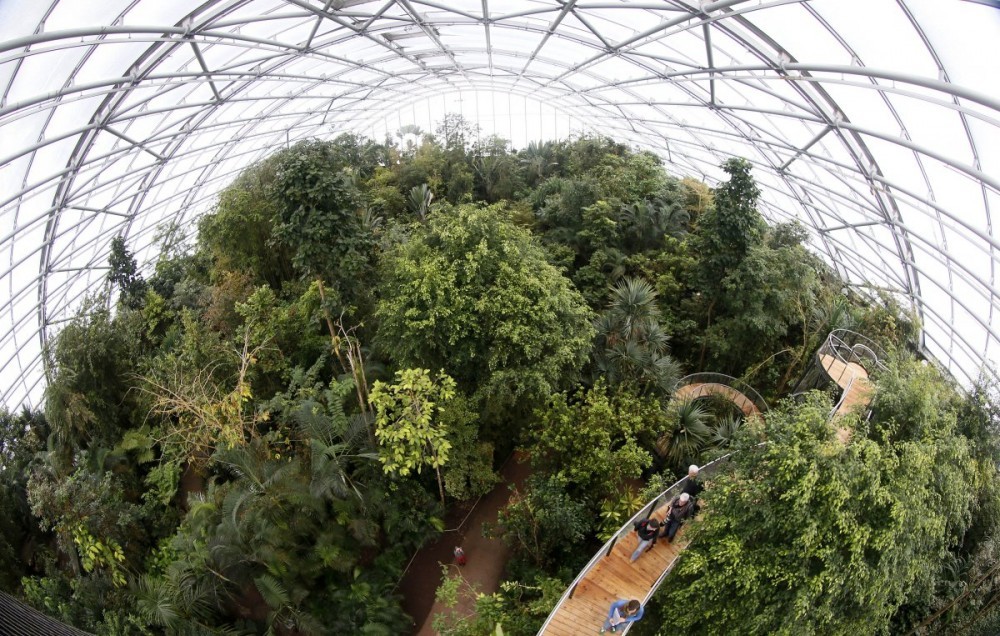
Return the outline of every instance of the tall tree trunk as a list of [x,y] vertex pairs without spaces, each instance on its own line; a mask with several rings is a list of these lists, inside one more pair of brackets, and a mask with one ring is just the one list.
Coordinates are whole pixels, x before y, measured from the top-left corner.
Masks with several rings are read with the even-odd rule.
[[435,468],[439,488],[439,492],[441,500],[442,505],[446,504],[445,503],[445,495],[442,478],[441,474],[440,467]]
[[[703,335],[702,346],[700,354],[699,365],[699,371],[704,370],[704,362],[706,351],[707,341]],[[711,324],[712,313],[716,301],[713,299],[708,307],[707,320],[705,331],[707,331]]]

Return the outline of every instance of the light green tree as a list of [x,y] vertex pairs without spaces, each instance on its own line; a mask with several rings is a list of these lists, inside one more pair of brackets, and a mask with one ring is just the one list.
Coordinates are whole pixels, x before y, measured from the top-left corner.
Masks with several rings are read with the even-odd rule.
[[386,473],[406,476],[413,472],[420,472],[425,465],[435,469],[442,504],[445,498],[444,485],[441,468],[448,462],[451,443],[447,438],[449,433],[439,417],[441,408],[455,397],[455,381],[442,371],[433,379],[428,369],[404,369],[396,373],[396,383],[391,385],[376,381],[370,394],[370,400],[376,411],[376,435],[379,445],[379,457]]
[[657,401],[622,392],[610,395],[603,382],[594,387],[571,396],[564,393],[553,395],[547,407],[536,412],[536,422],[533,428],[531,452],[534,465],[541,470],[556,476],[580,497],[599,501],[618,495],[618,487],[629,480],[638,478],[653,460],[646,448],[651,447],[656,435],[664,433],[665,421]]
[[788,404],[767,414],[767,445],[756,447],[745,437],[731,472],[715,476],[703,494],[704,518],[688,530],[693,538],[659,601],[665,607],[684,607],[671,628],[685,634],[876,634],[890,632],[890,619],[903,604],[932,590],[946,550],[960,538],[974,495],[969,491],[968,443],[951,433],[953,418],[938,418],[933,436],[888,441],[876,425],[870,437],[863,435],[868,424],[859,420],[856,434],[846,446],[836,438],[828,419],[829,401],[816,393],[800,405]]

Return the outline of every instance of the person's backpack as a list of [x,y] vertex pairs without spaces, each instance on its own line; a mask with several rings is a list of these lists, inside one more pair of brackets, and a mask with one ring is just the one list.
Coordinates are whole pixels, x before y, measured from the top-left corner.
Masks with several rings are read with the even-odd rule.
[[639,521],[634,524],[635,531],[642,539],[644,534],[652,533],[653,535],[652,539],[655,541],[659,534],[659,526],[654,531],[649,525],[649,519]]

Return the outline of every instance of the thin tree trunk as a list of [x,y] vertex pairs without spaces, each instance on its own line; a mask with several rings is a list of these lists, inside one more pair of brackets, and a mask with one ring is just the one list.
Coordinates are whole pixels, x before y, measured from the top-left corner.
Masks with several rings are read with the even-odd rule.
[[[699,362],[699,369],[704,370],[704,364],[707,342],[703,334],[703,339]],[[716,301],[713,299],[708,308],[707,322],[705,330],[707,331],[711,324],[712,313]]]
[[445,503],[445,495],[441,473],[439,466],[434,469],[436,470],[437,480],[439,488],[439,492],[441,500],[442,505],[446,504]]
[[[363,415],[369,415],[369,407],[367,397],[367,386],[363,368],[363,361],[359,344],[355,345],[351,341],[350,336],[339,321],[336,328],[326,305],[324,288],[322,279],[317,276],[318,289],[320,294],[324,317],[331,337],[331,347],[345,373],[350,373],[354,380],[356,393],[360,410]],[[346,362],[341,350],[341,346],[343,341],[347,341],[348,349]],[[370,440],[374,446],[375,440],[373,425],[368,427]],[[354,361],[357,356],[357,365]]]
[[322,279],[317,277],[316,282],[317,282],[324,316],[331,338],[332,349],[345,372],[348,371],[348,366],[345,362],[340,352],[339,337],[334,329],[334,325],[325,301],[324,285]]

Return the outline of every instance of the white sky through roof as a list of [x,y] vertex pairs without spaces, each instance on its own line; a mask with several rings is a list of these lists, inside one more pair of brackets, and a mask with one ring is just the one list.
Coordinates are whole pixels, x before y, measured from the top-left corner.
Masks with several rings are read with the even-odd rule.
[[290,142],[352,131],[379,139],[410,123],[428,130],[447,112],[455,112],[522,147],[530,140],[597,131],[661,155],[670,173],[713,181],[722,176],[718,165],[731,154],[749,158],[764,192],[763,211],[773,221],[798,219],[811,230],[811,245],[852,287],[891,290],[921,315],[924,349],[965,384],[1000,356],[997,213],[1000,205],[1000,9],[967,0],[806,0],[687,2],[662,1],[421,0],[100,0],[2,0],[0,6],[0,398],[7,407],[39,403],[45,376],[40,351],[85,298],[104,284],[110,239],[121,234],[146,266],[156,260],[156,230],[173,220],[193,232],[195,218],[211,209],[216,195],[242,168]]

